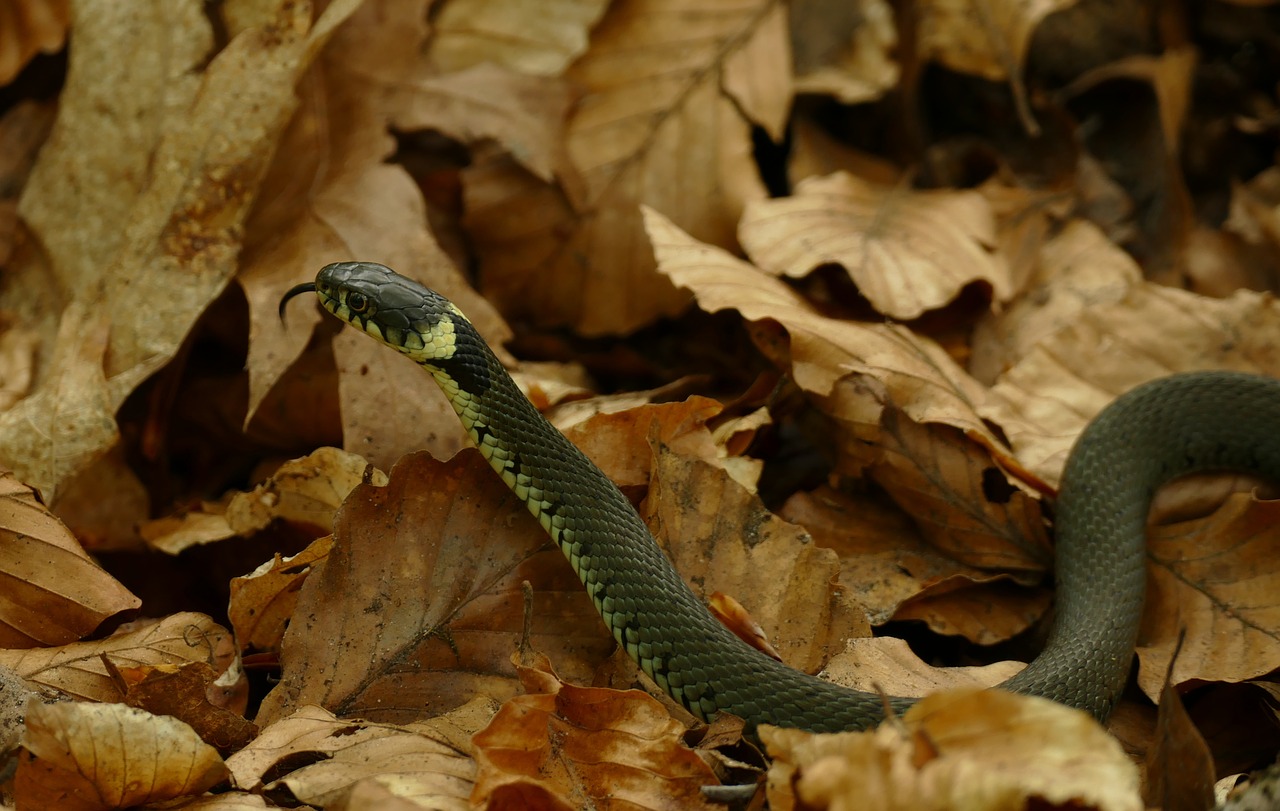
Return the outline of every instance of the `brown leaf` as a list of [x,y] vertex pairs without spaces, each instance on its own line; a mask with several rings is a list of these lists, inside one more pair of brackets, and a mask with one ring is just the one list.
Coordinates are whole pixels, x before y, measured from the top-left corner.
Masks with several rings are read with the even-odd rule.
[[326,807],[342,798],[363,781],[379,782],[396,796],[410,798],[427,807],[464,809],[474,781],[476,765],[469,755],[469,738],[491,718],[496,708],[489,702],[477,700],[449,715],[400,728],[360,721],[344,721],[317,707],[307,706],[264,729],[258,738],[226,761],[235,785],[247,790],[273,792],[283,788],[301,801]]
[[849,601],[837,583],[839,564],[832,552],[815,546],[805,532],[767,512],[756,496],[740,486],[723,471],[699,459],[686,457],[660,446],[646,507],[650,525],[678,572],[700,595],[721,590],[740,600],[776,646],[784,662],[805,672],[814,672],[824,664],[833,651],[842,649],[847,638],[870,635],[861,607]]
[[500,64],[534,76],[551,76],[560,74],[572,60],[586,50],[588,34],[609,5],[605,0],[547,0],[536,5],[488,0],[456,0],[441,6],[433,18],[433,36],[427,54],[433,64],[445,72],[464,69],[488,62]]
[[1031,3],[1019,0],[929,0],[922,4],[918,45],[922,58],[934,58],[951,69],[978,75],[993,81],[1016,78],[1021,72],[1033,31],[1048,14],[1076,5],[1076,0],[1043,0]]
[[1040,806],[1135,811],[1142,808],[1136,771],[1119,746],[1089,715],[1040,698],[969,689],[936,694],[922,700],[905,713],[901,725],[887,724],[872,732],[813,736],[793,730],[763,727],[760,734],[775,759],[768,778],[771,807],[794,807],[797,799],[804,808],[950,809],[961,808],[976,811],[1011,811]]
[[120,692],[101,661],[104,655],[118,666],[136,666],[146,664],[178,664],[194,661],[211,663],[219,673],[224,673],[237,661],[230,634],[206,616],[193,613],[179,613],[134,629],[124,628],[103,640],[71,643],[60,647],[25,650],[0,650],[0,666],[10,667],[32,683],[48,687],[81,699],[97,701],[118,701]]
[[211,702],[208,694],[219,674],[206,662],[188,662],[181,664],[147,665],[117,669],[115,674],[126,687],[122,703],[153,714],[174,717],[191,726],[201,739],[225,755],[243,748],[258,734],[258,727],[242,717],[243,705],[237,713]]
[[547,649],[578,654],[577,676],[589,678],[590,670],[614,646],[575,574],[524,507],[473,449],[442,463],[422,453],[405,456],[393,469],[386,488],[362,484],[347,499],[336,518],[334,545],[322,568],[307,577],[283,643],[281,683],[265,698],[257,721],[267,724],[311,702],[338,713],[389,721],[408,721],[449,710],[477,694],[505,699],[517,689],[509,661],[524,624],[521,582],[528,579],[535,587],[534,640]]
[[47,705],[35,701],[28,703],[24,758],[20,761],[14,787],[18,808],[56,808],[68,811],[92,811],[125,808],[202,793],[226,777],[227,769],[215,750],[200,740],[191,728],[177,719],[154,715],[119,704],[96,704],[69,702]]
[[1201,811],[1214,805],[1214,786],[1215,776],[1213,759],[1203,738],[1188,715],[1180,697],[1171,683],[1166,683],[1161,692],[1155,742],[1147,752],[1144,800],[1148,808],[1160,808],[1166,811]]
[[995,243],[995,222],[988,202],[977,191],[914,191],[905,187],[874,184],[846,173],[803,180],[792,197],[748,203],[739,228],[739,237],[750,258],[762,269],[778,275],[802,277],[825,264],[841,265],[876,310],[892,318],[911,319],[951,302],[968,284],[983,283],[998,302],[1011,295],[1011,282],[1003,259],[992,251]]
[[279,651],[286,629],[296,609],[299,591],[306,579],[329,555],[333,541],[332,536],[326,536],[315,541],[299,554],[286,558],[278,554],[251,574],[231,579],[228,617],[237,640],[243,649],[254,648],[260,651]]
[[8,84],[37,52],[53,53],[63,46],[70,19],[68,0],[0,0],[0,86]]
[[67,528],[41,504],[33,491],[7,472],[0,472],[0,581],[5,582],[5,598],[0,601],[0,648],[22,648],[66,644],[92,633],[105,619],[120,612],[139,608],[142,602],[90,558]]
[[903,640],[892,637],[849,639],[845,650],[833,656],[823,671],[823,676],[839,684],[859,691],[897,696],[917,697],[962,687],[990,688],[1013,676],[1026,666],[1020,662],[1006,661],[984,666],[933,667],[920,659]]
[[898,36],[892,7],[884,0],[821,0],[794,4],[790,8],[791,35],[796,73],[796,89],[802,93],[830,95],[846,105],[872,101],[881,97],[900,81],[900,68],[894,57]]
[[518,667],[527,694],[509,699],[487,727],[473,737],[478,772],[471,802],[493,808],[516,807],[506,803],[519,802],[521,807],[540,808],[716,808],[701,795],[701,786],[719,783],[709,767],[682,742],[683,725],[670,718],[662,704],[642,692],[578,687],[556,678],[546,657],[535,653],[532,665]]

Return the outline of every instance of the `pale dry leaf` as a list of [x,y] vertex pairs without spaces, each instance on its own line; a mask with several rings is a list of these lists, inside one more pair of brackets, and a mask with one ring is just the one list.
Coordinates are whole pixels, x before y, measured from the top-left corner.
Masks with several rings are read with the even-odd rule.
[[[302,354],[323,315],[315,304],[294,303],[282,328],[277,311],[282,294],[298,282],[311,281],[322,266],[338,260],[363,259],[381,262],[453,300],[498,351],[510,333],[491,305],[472,290],[430,233],[423,195],[403,167],[387,162],[397,147],[387,128],[422,69],[419,49],[426,36],[426,0],[418,0],[389,12],[381,2],[364,2],[327,45],[317,66],[301,80],[301,104],[263,183],[261,201],[247,227],[239,276],[250,310],[248,419],[252,419],[282,375]],[[434,383],[409,361],[360,336],[344,334],[335,340],[344,446],[385,470],[407,449],[425,447],[443,459],[463,446],[463,432]]]
[[478,768],[472,803],[492,808],[515,807],[566,808],[582,807],[659,809],[664,808],[711,809],[719,806],[704,799],[700,787],[718,782],[710,767],[683,743],[684,726],[670,717],[660,702],[641,692],[577,686],[562,681],[553,673],[545,656],[534,653],[532,664],[518,668],[526,693],[506,702],[489,725],[472,739]]
[[0,650],[0,666],[9,667],[31,682],[81,699],[95,701],[117,701],[121,693],[101,660],[105,655],[117,666],[137,666],[147,664],[178,664],[194,661],[211,663],[220,674],[226,672],[237,660],[230,633],[206,616],[194,613],[179,613],[133,629],[123,628],[105,639],[73,643],[57,647],[26,650]]
[[278,554],[247,576],[231,578],[228,618],[237,640],[243,649],[253,648],[262,651],[278,651],[286,629],[293,616],[302,584],[318,565],[326,559],[331,549],[333,540],[331,534],[318,539],[297,555],[284,558]]
[[516,0],[449,0],[433,13],[433,34],[425,55],[442,72],[451,72],[493,62],[530,76],[557,76],[587,48],[589,32],[610,5],[606,0],[542,0],[536,4]]
[[[629,331],[686,307],[689,298],[656,277],[636,205],[642,203],[662,211],[699,238],[726,246],[734,243],[734,225],[744,202],[765,195],[753,162],[749,122],[723,88],[736,53],[748,47],[775,60],[786,54],[784,49],[761,50],[757,34],[776,19],[776,2],[724,0],[628,0],[614,4],[593,32],[591,48],[572,67],[566,77],[584,90],[567,127],[567,146],[584,183],[584,200],[533,182],[510,163],[484,164],[464,173],[468,228],[480,254],[485,293],[507,312],[547,325],[569,325],[588,335]],[[760,111],[786,107],[781,100],[766,104],[759,93],[781,91],[785,82],[752,83],[753,109]],[[751,65],[751,76],[787,74],[788,64]]]
[[328,805],[361,781],[373,779],[398,797],[409,798],[427,807],[464,808],[474,780],[475,764],[468,753],[470,737],[493,717],[497,707],[491,702],[478,699],[452,713],[432,721],[400,727],[343,720],[316,706],[305,706],[263,730],[262,735],[227,760],[234,784],[245,790],[262,791],[270,787],[287,787],[294,796],[307,802]]
[[[355,0],[331,3],[313,28],[308,7],[281,2],[269,25],[241,33],[210,61],[212,35],[201,4],[185,0],[161,5],[142,17],[114,3],[84,3],[75,29],[77,41],[57,123],[26,188],[20,209],[53,262],[52,271],[65,290],[75,291],[75,305],[114,315],[105,355],[106,396],[61,401],[60,410],[82,412],[87,420],[113,429],[84,436],[74,454],[59,446],[57,409],[48,408],[0,423],[0,443],[9,454],[31,424],[42,441],[24,445],[20,456],[39,472],[39,486],[50,492],[114,444],[114,413],[136,385],[171,359],[204,307],[220,293],[236,268],[244,223],[274,143],[295,106],[294,82],[332,25],[355,6]],[[23,403],[53,397],[47,385]],[[119,53],[136,54],[147,58],[121,60]],[[79,332],[59,340],[83,342]],[[93,366],[102,375],[100,359]]]
[[993,381],[1005,370],[1013,366],[1052,334],[1074,322],[1086,309],[1123,300],[1130,288],[1142,279],[1141,271],[1134,259],[1107,238],[1097,226],[1083,220],[1072,220],[1038,249],[1034,273],[1017,297],[1005,308],[985,315],[975,330],[970,368],[979,378]]
[[[1206,518],[1153,528],[1148,544],[1148,590],[1139,645],[1139,685],[1152,700],[1158,698],[1167,672],[1174,686],[1197,681],[1243,681],[1274,671],[1280,664],[1280,589],[1280,574],[1271,563],[1280,553],[1280,501],[1258,501],[1246,493],[1235,493],[1215,512]],[[1179,650],[1179,638],[1186,634]]]
[[339,449],[326,447],[317,449],[306,456],[283,463],[267,480],[250,491],[234,495],[227,506],[226,515],[228,525],[238,534],[247,535],[266,528],[271,521],[279,519],[315,527],[327,532],[332,526],[334,514],[343,501],[356,486],[366,480],[377,486],[385,485],[388,477],[382,471],[372,467],[361,457]]
[[1143,382],[1177,372],[1224,368],[1280,375],[1280,305],[1272,297],[1243,290],[1226,299],[1210,299],[1187,292],[1143,282],[1132,286],[1123,300],[1085,308],[1068,324],[1032,349],[996,383],[979,411],[1004,429],[1022,464],[1045,482],[1056,483],[1071,445],[1088,421],[1119,394]]
[[780,143],[784,140],[793,96],[791,71],[778,71],[777,66],[790,64],[792,60],[787,28],[788,12],[786,4],[778,3],[768,12],[762,21],[725,63],[723,84],[725,92],[732,98],[752,122],[764,129],[773,141]]
[[926,696],[940,691],[958,688],[991,688],[1012,677],[1026,666],[1022,662],[1006,661],[984,666],[934,667],[923,661],[915,654],[904,640],[893,637],[850,639],[844,650],[836,654],[821,672],[822,677],[838,684],[863,692],[910,697]]
[[929,0],[921,4],[917,46],[923,59],[934,59],[952,69],[998,81],[1017,77],[1022,71],[1031,37],[1039,23],[1050,14],[1074,6],[1077,0]]
[[459,706],[476,694],[506,699],[517,690],[509,660],[524,627],[522,580],[534,584],[533,638],[536,644],[570,658],[575,676],[586,678],[614,645],[576,576],[523,505],[475,450],[466,450],[443,464],[422,453],[405,456],[393,469],[386,488],[362,484],[347,498],[336,519],[334,545],[321,569],[307,576],[281,649],[282,680],[264,700],[258,718],[266,724],[305,704],[318,704],[339,713],[386,721],[412,721]]
[[28,704],[24,747],[27,753],[20,762],[13,789],[18,807],[92,811],[127,808],[202,793],[224,779],[228,770],[215,749],[204,743],[188,725],[171,717],[157,716],[125,705],[69,702],[48,705],[33,701]]
[[995,244],[995,221],[987,200],[975,191],[932,190],[920,191],[871,183],[846,173],[803,180],[791,197],[749,203],[739,226],[739,238],[752,261],[767,272],[799,278],[828,263],[841,266],[876,310],[895,319],[912,319],[952,301],[969,284],[980,283],[988,287],[994,300],[1004,301],[1012,292],[1004,260],[992,250]]
[[900,68],[896,60],[898,33],[892,7],[884,0],[801,0],[789,4],[792,42],[796,75],[796,90],[801,93],[829,95],[848,106],[878,100],[899,83]]
[[53,53],[63,46],[70,21],[69,0],[0,0],[0,86],[7,85],[37,52]]
[[92,560],[65,526],[41,504],[35,493],[6,471],[0,473],[0,582],[4,582],[4,598],[0,602],[0,648],[24,648],[67,644],[90,634],[108,617],[142,606],[139,599]]
[[927,697],[908,710],[899,725],[887,724],[872,732],[814,736],[792,730],[764,727],[760,733],[774,758],[768,785],[772,807],[792,807],[797,799],[806,808],[934,811],[961,808],[971,811],[1015,811],[1040,805],[1109,811],[1138,811],[1142,808],[1137,770],[1117,743],[1089,715],[1044,699],[992,691],[960,689]]

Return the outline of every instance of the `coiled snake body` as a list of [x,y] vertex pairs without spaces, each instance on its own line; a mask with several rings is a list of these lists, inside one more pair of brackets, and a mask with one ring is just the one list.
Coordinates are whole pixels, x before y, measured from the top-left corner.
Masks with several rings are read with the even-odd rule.
[[[844,688],[794,670],[750,648],[711,616],[670,564],[627,499],[600,470],[548,422],[525,397],[469,322],[448,300],[376,263],[344,262],[324,266],[314,282],[290,289],[279,305],[302,292],[316,291],[324,309],[415,360],[434,376],[478,449],[564,552],[618,643],[657,684],[701,719],[725,711],[743,718],[750,730],[763,723],[820,731],[866,728],[882,719],[884,702],[879,695]],[[1000,687],[1047,697],[1106,719],[1126,681],[1138,629],[1145,579],[1145,521],[1155,489],[1172,478],[1197,470],[1222,468],[1249,471],[1280,482],[1280,381],[1240,373],[1211,372],[1176,375],[1141,386],[1116,400],[1090,424],[1075,445],[1063,475],[1056,531],[1057,612],[1045,650],[1024,670]],[[887,703],[900,712],[914,700],[894,698]]]

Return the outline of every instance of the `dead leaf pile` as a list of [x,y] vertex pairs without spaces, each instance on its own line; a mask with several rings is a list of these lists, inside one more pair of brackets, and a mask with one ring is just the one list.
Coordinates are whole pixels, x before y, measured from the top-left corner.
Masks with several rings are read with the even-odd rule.
[[[1070,444],[1101,407],[1140,382],[1179,371],[1226,368],[1280,376],[1280,191],[1279,4],[1264,0],[1204,4],[828,0],[175,0],[162,2],[0,0],[0,747],[0,806],[20,808],[715,808],[714,785],[771,808],[1203,808],[1212,783],[1273,761],[1280,748],[1275,672],[1280,665],[1280,517],[1262,482],[1202,476],[1163,491],[1152,518],[1146,606],[1134,682],[1108,728],[1049,702],[984,691],[1033,657],[1053,601],[1053,497]],[[647,695],[558,549],[467,441],[447,401],[423,371],[300,300],[279,319],[279,298],[330,261],[380,261],[446,295],[465,311],[536,405],[620,485],[683,577],[738,633],[793,667],[885,695],[935,695],[874,731],[827,736],[766,728],[763,757],[729,720],[703,729],[664,695]]]

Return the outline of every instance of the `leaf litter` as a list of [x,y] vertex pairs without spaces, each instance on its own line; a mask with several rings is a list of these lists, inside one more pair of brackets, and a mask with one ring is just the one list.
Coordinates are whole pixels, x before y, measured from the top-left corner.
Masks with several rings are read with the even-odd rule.
[[[0,75],[23,102],[0,101],[0,460],[6,468],[0,555],[0,663],[28,703],[20,737],[0,754],[0,796],[20,808],[511,807],[695,807],[705,784],[757,780],[770,807],[1027,808],[1045,802],[1093,808],[1180,807],[1178,795],[1271,758],[1256,709],[1280,661],[1273,506],[1245,479],[1202,477],[1163,494],[1154,517],[1137,684],[1106,732],[1072,710],[971,688],[1007,679],[1051,604],[1051,497],[1071,440],[1111,397],[1147,379],[1182,370],[1229,367],[1276,375],[1274,277],[1275,157],[1256,146],[1275,130],[1276,100],[1235,63],[1219,61],[1200,19],[1163,17],[1165,42],[1147,41],[1086,3],[985,4],[981,25],[961,3],[924,3],[910,26],[883,2],[560,0],[537,7],[503,0],[172,3],[135,15],[93,0],[47,4],[1,0]],[[614,647],[561,555],[465,441],[448,405],[419,369],[299,303],[278,321],[279,295],[330,260],[377,259],[446,293],[468,313],[540,406],[620,484],[700,596],[738,606],[788,664],[867,690],[935,696],[874,732],[829,736],[765,730],[771,770],[747,765],[731,726],[693,733],[671,701],[617,689],[645,683]],[[1273,10],[1223,2],[1214,42],[1246,42]],[[1196,89],[1208,76],[1231,77],[1239,94],[1213,108]],[[1235,162],[1202,160],[1229,132]],[[56,111],[31,83],[54,74]],[[49,56],[69,40],[64,77]]]

